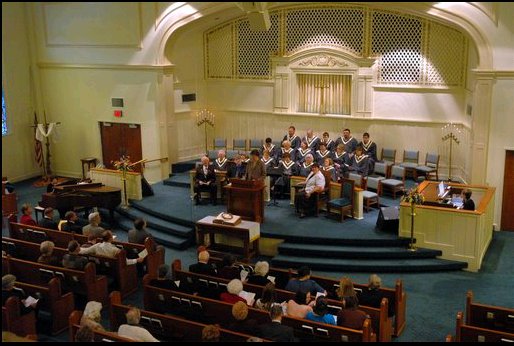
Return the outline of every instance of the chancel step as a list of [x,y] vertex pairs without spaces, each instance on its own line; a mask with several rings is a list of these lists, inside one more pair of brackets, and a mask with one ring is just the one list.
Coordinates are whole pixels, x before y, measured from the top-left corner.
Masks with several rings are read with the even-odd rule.
[[163,180],[163,184],[169,186],[173,186],[186,188],[190,188],[190,180],[189,169],[187,172],[177,173],[172,173],[168,179]]

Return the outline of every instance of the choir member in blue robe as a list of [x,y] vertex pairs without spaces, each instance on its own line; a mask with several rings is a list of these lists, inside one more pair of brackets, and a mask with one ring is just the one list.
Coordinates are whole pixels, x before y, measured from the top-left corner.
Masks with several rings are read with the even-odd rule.
[[245,176],[246,172],[246,166],[247,165],[242,162],[241,155],[236,155],[234,159],[234,163],[230,165],[229,165],[227,173],[227,175],[229,179],[234,178],[241,179]]
[[311,155],[310,153],[305,156],[305,162],[299,165],[299,175],[302,176],[307,177],[311,171],[312,165],[314,163],[314,159],[312,153]]
[[286,140],[290,142],[291,143],[291,147],[292,149],[296,149],[300,147],[301,141],[300,137],[295,134],[295,128],[294,126],[290,126],[288,130],[288,134],[284,136],[283,140]]
[[358,144],[357,140],[351,136],[351,133],[349,129],[344,129],[343,132],[343,136],[339,137],[336,141],[336,145],[340,144],[341,143],[345,145],[345,151],[351,156],[352,156]]
[[377,160],[377,145],[370,138],[369,133],[365,132],[363,135],[363,139],[359,144],[363,149],[364,150],[364,154],[367,155],[370,162],[370,172],[371,174],[374,170],[374,165]]
[[324,166],[323,165],[325,158],[329,158],[331,157],[331,153],[328,149],[327,151],[326,145],[324,142],[320,142],[319,148],[320,149],[315,152],[315,157],[316,163],[317,161],[320,166]]
[[282,143],[282,148],[278,151],[276,156],[275,159],[278,163],[283,156],[283,154],[287,153],[289,154],[292,161],[295,161],[296,156],[295,151],[291,146],[291,144],[289,141],[285,140]]
[[269,138],[266,138],[262,148],[261,149],[261,155],[264,155],[264,151],[266,151],[267,150],[272,158],[278,162],[278,160],[276,160],[276,156],[278,155],[277,151],[279,151],[279,148],[276,147],[275,144],[272,143],[272,139],[268,137]]
[[326,145],[327,150],[334,152],[336,147],[336,146],[335,142],[331,139],[329,138],[329,134],[328,132],[324,132],[322,142],[324,142]]
[[279,189],[275,192],[280,194],[280,198],[284,198],[283,197],[285,193],[289,193],[290,189],[290,177],[293,176],[299,175],[298,166],[291,158],[289,153],[284,153],[282,159],[279,163],[278,167],[282,170],[282,176],[278,178],[275,182],[275,189]]
[[329,172],[331,177],[331,181],[336,182],[338,181],[338,175],[337,170],[334,166],[332,159],[329,157],[328,157],[323,160],[323,166],[321,166],[321,170],[325,172]]
[[306,135],[306,136],[301,140],[306,142],[308,147],[313,153],[317,150],[319,149],[319,144],[321,140],[320,141],[319,137],[315,136],[312,129],[308,129]]
[[220,172],[218,171],[222,171],[226,172],[228,167],[227,168],[228,162],[228,158],[227,160],[225,150],[219,150],[217,159],[213,163],[215,171]]
[[264,164],[266,168],[267,169],[271,167],[275,167],[275,158],[271,156],[269,151],[264,149],[263,156],[261,159],[261,160]]
[[313,155],[312,154],[314,153],[308,146],[307,142],[303,141],[302,142],[300,148],[297,149],[295,153],[295,160],[297,164],[302,164],[304,161],[305,163],[305,156],[309,154]]
[[364,177],[368,176],[370,162],[367,155],[364,154],[364,152],[363,148],[359,146],[356,150],[355,154],[352,158],[351,163],[349,167],[349,171],[362,175]]
[[349,156],[347,152],[344,149],[344,144],[340,143],[342,144],[337,145],[336,150],[333,152],[331,157],[334,163],[335,167],[339,170],[342,165],[349,165],[351,161]]

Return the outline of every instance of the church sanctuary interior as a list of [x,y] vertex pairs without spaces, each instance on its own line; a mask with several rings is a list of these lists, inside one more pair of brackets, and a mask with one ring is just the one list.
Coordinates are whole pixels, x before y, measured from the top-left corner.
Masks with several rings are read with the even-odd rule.
[[278,341],[297,342],[514,342],[514,2],[2,2],[2,340],[53,342],[105,341],[120,342]]

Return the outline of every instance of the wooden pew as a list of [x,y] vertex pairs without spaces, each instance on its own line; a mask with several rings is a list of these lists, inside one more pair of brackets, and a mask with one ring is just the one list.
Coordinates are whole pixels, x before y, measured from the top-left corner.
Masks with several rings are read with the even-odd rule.
[[[381,287],[380,290],[384,297],[388,299],[388,304],[393,306],[390,308],[394,313],[394,317],[392,329],[392,335],[398,337],[403,331],[406,324],[406,294],[403,289],[403,283],[401,279],[397,279],[394,289],[390,288]],[[296,276],[296,271],[270,267],[268,274],[275,277],[276,287],[283,289],[289,280],[291,278]],[[328,296],[329,298],[338,299],[335,291],[339,286],[339,280],[320,276],[316,276],[312,275],[311,279],[315,280],[318,284],[327,290]],[[211,256],[209,261],[216,264],[221,264],[224,253],[220,252],[208,250]],[[354,283],[355,290],[362,290],[367,289],[367,284],[362,284]],[[241,265],[248,266],[248,264],[241,262],[237,263]]]
[[[221,301],[176,291],[168,290],[151,286],[147,284],[149,280],[144,280],[144,292],[145,308],[149,310],[160,309],[165,309],[172,313],[185,311],[179,307],[185,305],[187,309],[191,309],[189,315],[197,316],[202,315],[209,321],[219,321],[226,326],[233,319],[232,314],[232,304]],[[376,335],[372,332],[369,319],[367,319],[363,325],[363,330],[357,330],[315,322],[307,320],[284,316],[281,324],[291,326],[295,331],[295,336],[299,337],[302,341],[339,341],[361,342],[376,341]],[[248,319],[254,319],[260,325],[270,322],[269,314],[265,311],[250,307],[248,309]]]
[[36,318],[34,310],[24,315],[21,314],[21,304],[20,300],[16,297],[9,297],[6,301],[2,308],[2,330],[11,332],[19,336],[24,337],[28,335],[33,335],[37,334],[36,329]]
[[56,277],[60,278],[62,287],[68,287],[76,294],[86,296],[88,301],[94,300],[100,302],[104,305],[108,303],[108,299],[107,278],[104,276],[96,275],[96,269],[94,263],[88,263],[82,271],[75,270],[47,265],[14,258],[10,256],[2,256],[2,275],[8,274],[12,274],[16,276],[17,280],[31,284],[38,285],[46,285],[51,278]]
[[[141,310],[141,318],[140,325],[148,330],[156,338],[161,339],[179,341],[197,342],[201,341],[202,331],[206,324],[186,320],[175,316],[167,315]],[[111,330],[118,330],[119,326],[126,323],[125,313],[131,308],[121,303],[121,297],[119,292],[115,291],[110,294],[110,326]],[[235,332],[220,328],[220,342],[246,342],[250,335]]]
[[[127,338],[119,336],[117,333],[111,332],[93,331],[94,337],[94,342],[134,342],[134,340]],[[69,342],[76,342],[75,337],[76,333],[80,328],[80,322],[83,312],[76,310],[70,314],[68,319],[69,329]]]
[[24,290],[26,294],[38,299],[39,299],[38,304],[39,310],[47,311],[51,314],[52,320],[52,326],[51,331],[52,335],[56,335],[67,329],[68,325],[66,321],[67,318],[74,308],[74,297],[72,292],[62,293],[60,280],[56,278],[52,278],[47,285],[35,285],[17,281],[15,286]]
[[[90,255],[84,256],[96,264],[96,269],[100,274],[104,274],[114,279],[118,289],[122,292],[123,298],[137,290],[138,281],[137,278],[137,269],[135,265],[127,265],[125,250],[123,249],[113,258],[97,255]],[[40,245],[35,243],[25,241],[16,239],[2,237],[2,250],[7,251],[13,257],[30,261],[36,262],[40,254]],[[68,252],[66,248],[54,247],[53,255],[62,260],[63,256]],[[13,255],[13,245],[15,252]]]
[[[180,260],[175,260],[172,265],[174,279],[183,282],[196,282],[206,285],[205,290],[201,290],[200,293],[209,291],[209,297],[217,299],[216,295],[227,289],[226,286],[230,280],[220,278],[211,276],[182,271],[180,268]],[[380,309],[364,306],[359,307],[370,316],[373,329],[377,335],[377,339],[382,342],[387,342],[391,341],[392,330],[391,319],[387,316],[388,306],[387,299],[383,298]],[[275,289],[276,297],[279,302],[294,299],[295,293],[285,290]],[[242,283],[245,291],[255,293],[256,299],[261,296],[264,286],[260,286],[246,283]],[[330,313],[337,314],[339,310],[344,306],[340,300],[328,299]]]
[[[69,241],[76,240],[79,244],[83,244],[87,242],[87,237],[83,235],[59,231],[33,226],[29,227],[15,222],[10,222],[9,226],[10,236],[12,238],[39,243],[43,240],[52,240],[57,247],[67,248]],[[144,245],[114,241],[113,244],[122,246],[127,252],[132,251],[137,251],[138,253],[146,249],[148,254],[144,262],[147,268],[146,272],[157,277],[158,267],[165,262],[164,261],[165,255],[163,247],[155,248],[155,241],[151,238],[147,238]]]
[[468,290],[466,300],[466,324],[472,326],[499,331],[510,333],[514,333],[514,309],[496,306],[481,304],[473,302],[473,292]]
[[468,325],[464,324],[463,312],[458,312],[456,320],[456,334],[455,341],[458,342],[514,342],[514,334],[505,332],[482,328]]

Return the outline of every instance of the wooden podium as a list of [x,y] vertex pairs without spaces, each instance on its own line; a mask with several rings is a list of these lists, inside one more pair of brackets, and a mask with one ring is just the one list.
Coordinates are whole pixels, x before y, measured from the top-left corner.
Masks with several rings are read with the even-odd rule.
[[224,187],[226,189],[227,201],[227,211],[230,213],[241,216],[245,220],[254,221],[260,223],[264,222],[264,190],[265,186],[263,181],[250,181],[238,179],[231,179],[231,184]]

